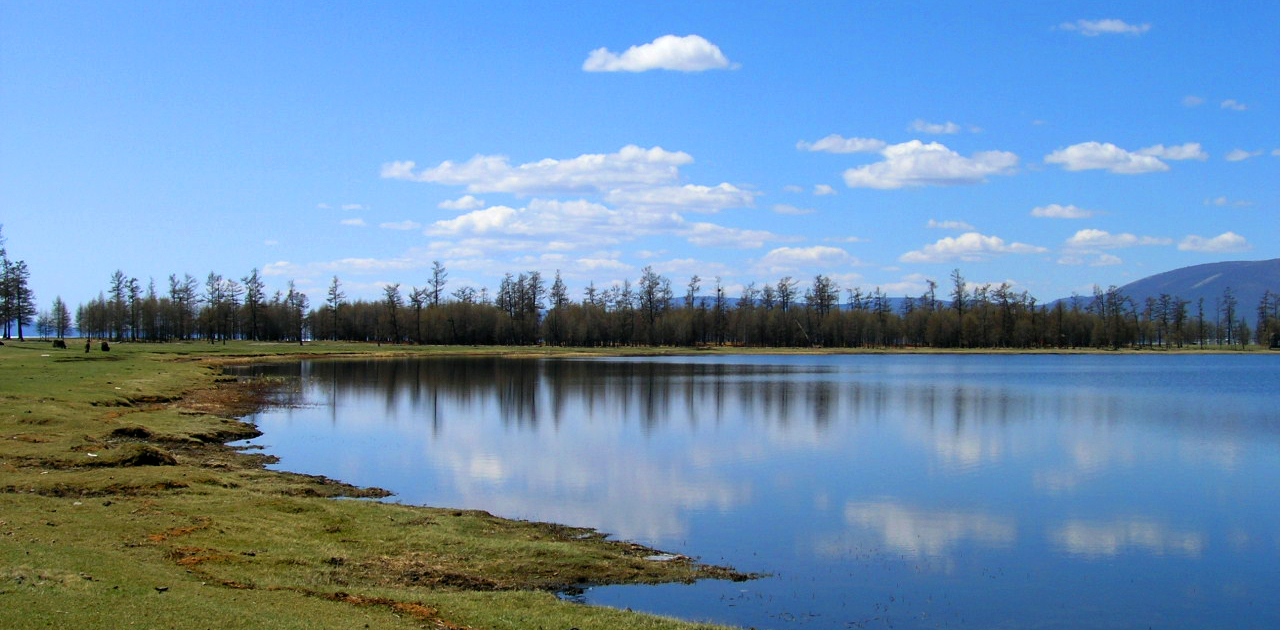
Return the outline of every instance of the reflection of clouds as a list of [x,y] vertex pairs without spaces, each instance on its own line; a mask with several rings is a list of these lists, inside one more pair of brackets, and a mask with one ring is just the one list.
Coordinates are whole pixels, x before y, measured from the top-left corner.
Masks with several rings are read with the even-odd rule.
[[1238,441],[1223,438],[1184,440],[1179,447],[1179,455],[1185,461],[1191,463],[1208,463],[1228,472],[1234,471],[1243,455],[1243,447]]
[[944,467],[949,470],[964,471],[976,469],[985,464],[999,461],[1003,451],[1002,444],[986,435],[973,433],[951,434],[940,432],[932,437],[934,452]]
[[1132,549],[1158,555],[1176,554],[1191,557],[1200,557],[1204,545],[1202,534],[1190,531],[1171,531],[1164,525],[1148,519],[1135,518],[1127,520],[1119,519],[1107,522],[1071,520],[1050,533],[1051,540],[1061,549],[1071,554],[1095,557],[1114,556]]
[[1064,437],[1064,449],[1070,463],[1068,467],[1037,470],[1032,477],[1036,489],[1051,494],[1069,492],[1110,468],[1133,465],[1136,459],[1132,439],[1120,436],[1108,425],[1068,425],[1061,430],[1072,434]]
[[845,522],[855,526],[875,530],[881,537],[885,546],[891,547],[901,553],[915,557],[942,557],[961,542],[972,541],[986,547],[1010,547],[1017,537],[1017,526],[1012,518],[993,515],[977,511],[935,510],[912,509],[889,501],[875,502],[852,502],[845,505]]
[[[504,515],[590,525],[625,538],[658,542],[676,540],[687,535],[687,513],[702,510],[726,511],[749,500],[752,486],[748,480],[728,481],[719,469],[692,465],[687,459],[666,456],[635,440],[623,424],[593,421],[590,415],[569,414],[578,418],[566,421],[557,429],[543,423],[530,433],[495,433],[490,422],[457,423],[423,449],[439,475],[437,483],[453,492],[464,505],[477,506]],[[574,440],[557,439],[557,432],[572,432]]]

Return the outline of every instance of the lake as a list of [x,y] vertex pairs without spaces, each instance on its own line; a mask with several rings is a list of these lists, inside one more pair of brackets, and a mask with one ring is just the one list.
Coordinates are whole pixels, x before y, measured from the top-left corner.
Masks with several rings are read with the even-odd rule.
[[659,548],[770,575],[754,582],[593,588],[576,597],[586,602],[756,628],[1280,628],[1280,355],[949,355],[713,356],[654,358],[540,359],[461,358],[306,362],[253,368],[254,373],[298,376],[283,405],[252,416],[265,435],[253,441],[280,458],[279,468],[387,488],[400,502],[486,510],[502,516],[589,526]]

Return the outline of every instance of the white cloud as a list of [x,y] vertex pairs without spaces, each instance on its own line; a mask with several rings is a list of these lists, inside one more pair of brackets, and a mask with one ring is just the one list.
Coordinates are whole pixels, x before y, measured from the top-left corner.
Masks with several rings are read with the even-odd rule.
[[1206,100],[1202,97],[1192,95],[1188,95],[1182,99],[1181,103],[1187,107],[1197,107],[1203,104]]
[[340,208],[345,211],[368,210],[368,207],[362,204],[353,204],[343,204]]
[[933,134],[955,134],[959,133],[964,129],[959,125],[950,121],[943,123],[930,123],[921,119],[916,119],[908,126],[908,130],[917,132]]
[[462,211],[474,210],[484,207],[485,202],[471,195],[466,195],[454,200],[446,200],[439,203],[437,207],[443,209]]
[[264,240],[263,244],[266,246],[275,246],[279,244],[279,240],[267,239],[269,240]]
[[878,152],[884,149],[888,144],[883,140],[868,138],[845,138],[837,134],[832,134],[811,143],[804,140],[797,141],[796,148],[799,150],[813,152],[823,152],[840,154],[870,152]]
[[378,224],[380,228],[406,231],[411,230],[416,230],[422,228],[422,224],[409,220],[406,220],[398,222],[386,222]]
[[1273,149],[1270,154],[1273,156],[1280,156],[1280,149]]
[[854,243],[863,243],[870,242],[869,239],[855,236],[849,236],[847,237],[827,237],[822,240],[825,242]]
[[758,266],[761,270],[776,274],[803,268],[815,268],[830,269],[841,266],[858,264],[858,260],[843,249],[829,246],[818,245],[809,247],[782,247],[771,250],[760,259]]
[[918,250],[907,252],[899,257],[899,261],[909,263],[930,263],[954,261],[980,261],[1002,254],[1025,254],[1046,252],[1046,248],[1020,243],[1006,243],[1001,237],[984,235],[976,232],[968,232],[956,237],[945,237]]
[[331,209],[330,205],[326,203],[318,203],[316,207],[319,209]]
[[796,185],[787,185],[782,188],[786,192],[796,193],[800,193],[804,192],[804,188],[800,186]]
[[519,212],[513,208],[505,206],[493,206],[488,208],[473,211],[453,219],[437,221],[425,231],[428,235],[449,236],[465,233],[474,234],[483,234],[508,227],[514,222]]
[[743,190],[726,182],[713,187],[695,185],[671,186],[636,189],[620,189],[611,191],[605,196],[606,201],[622,206],[640,207],[653,209],[664,208],[678,208],[701,212],[716,212],[722,209],[754,206],[754,199],[759,193]]
[[1225,159],[1232,162],[1244,161],[1250,158],[1259,156],[1263,154],[1263,150],[1248,151],[1237,148],[1226,154]]
[[1226,99],[1220,103],[1220,109],[1227,109],[1235,111],[1244,111],[1248,109],[1248,106],[1234,99]]
[[815,213],[814,209],[796,207],[788,204],[776,204],[771,207],[772,211],[779,214],[794,215],[803,215]]
[[1098,214],[1096,211],[1080,208],[1074,205],[1048,204],[1050,205],[1035,207],[1030,212],[1030,216],[1045,218],[1076,219],[1089,218]]
[[674,232],[696,246],[705,247],[712,247],[756,248],[763,247],[767,241],[788,240],[766,231],[732,228],[704,222],[690,223]]
[[926,228],[931,229],[942,229],[966,231],[973,231],[977,229],[974,226],[966,222],[955,220],[940,221],[930,218],[926,224]]
[[1208,154],[1203,151],[1200,144],[1192,142],[1177,146],[1165,147],[1162,143],[1135,151],[1138,155],[1155,157],[1167,160],[1184,160],[1193,159],[1202,161],[1208,159]]
[[818,184],[814,186],[813,194],[816,196],[828,196],[837,194],[837,191],[832,186],[825,184]]
[[1129,233],[1121,233],[1113,234],[1106,231],[1095,229],[1084,229],[1076,232],[1072,237],[1068,238],[1065,244],[1068,249],[1078,251],[1093,251],[1129,247],[1143,245],[1167,245],[1172,243],[1172,239],[1160,237],[1139,236]]
[[885,147],[881,152],[885,160],[877,163],[849,169],[844,172],[844,178],[847,185],[852,188],[863,187],[882,189],[897,189],[910,186],[974,184],[984,182],[987,176],[1011,173],[1018,162],[1018,158],[1014,153],[999,151],[976,152],[972,157],[966,158],[936,142],[926,144],[916,139],[908,142]]
[[718,46],[697,35],[680,36],[664,35],[649,43],[631,47],[619,55],[603,47],[591,51],[581,69],[588,72],[641,72],[658,69],[688,72],[697,72],[714,69],[732,69],[738,67],[727,59]]
[[476,156],[463,163],[445,161],[438,165],[415,172],[416,163],[412,161],[391,162],[383,165],[381,177],[453,185],[464,185],[472,193],[503,192],[518,194],[604,192],[620,189],[668,184],[677,180],[679,167],[690,163],[694,160],[688,153],[666,151],[660,147],[646,148],[629,145],[612,154],[584,154],[572,159],[558,160],[550,158],[513,167],[506,156]]
[[920,295],[927,289],[927,283],[931,278],[923,274],[909,274],[898,281],[880,284],[876,286],[889,295],[897,296]]
[[1221,207],[1228,206],[1241,207],[1252,206],[1255,202],[1247,200],[1230,200],[1225,195],[1210,199],[1205,199],[1204,204]]
[[1106,34],[1140,35],[1149,31],[1151,27],[1150,23],[1130,24],[1118,19],[1109,19],[1089,20],[1081,19],[1074,22],[1063,23],[1058,26],[1063,30],[1079,32],[1083,35],[1091,37]]
[[1178,250],[1212,253],[1235,253],[1249,251],[1253,247],[1245,238],[1229,231],[1214,237],[1209,238],[1193,235],[1188,235],[1178,245]]
[[366,225],[365,221],[361,218],[350,218],[339,221],[341,225],[354,226],[359,226],[361,227]]
[[1065,170],[1074,171],[1104,169],[1112,173],[1127,174],[1135,174],[1165,171],[1169,170],[1169,166],[1156,157],[1135,152],[1130,152],[1110,143],[1102,143],[1092,141],[1072,145],[1066,148],[1057,150],[1045,157],[1045,162],[1061,164]]
[[765,242],[787,239],[766,231],[738,229],[705,222],[689,222],[676,213],[642,209],[614,208],[584,200],[564,201],[535,198],[524,208],[497,206],[473,211],[451,219],[437,221],[424,230],[427,235],[444,237],[493,235],[545,239],[540,247],[549,247],[559,241],[561,249],[580,248],[592,243],[596,247],[602,244],[646,236],[662,235],[680,237],[698,246],[762,247]]
[[1110,266],[1122,264],[1123,260],[1112,254],[1105,253],[1098,255],[1097,259],[1090,263],[1090,266],[1098,267],[1103,266]]

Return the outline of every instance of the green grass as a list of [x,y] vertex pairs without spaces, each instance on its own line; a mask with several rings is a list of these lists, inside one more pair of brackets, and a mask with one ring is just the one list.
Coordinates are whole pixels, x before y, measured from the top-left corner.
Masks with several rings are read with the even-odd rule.
[[[255,428],[227,415],[249,412],[264,392],[221,378],[218,365],[229,361],[285,359],[301,355],[454,354],[457,348],[392,348],[353,344],[114,344],[111,351],[55,350],[42,341],[0,346],[0,628],[363,628],[473,627],[478,628],[696,628],[697,624],[561,601],[551,593],[559,589],[606,583],[646,583],[746,577],[684,558],[662,563],[643,559],[656,552],[579,528],[501,519],[485,513],[332,498],[381,496],[380,490],[355,488],[329,479],[264,470],[265,456],[231,450],[222,442],[255,434]],[[468,353],[512,353],[510,349],[464,349]],[[552,352],[525,348],[520,355]]]

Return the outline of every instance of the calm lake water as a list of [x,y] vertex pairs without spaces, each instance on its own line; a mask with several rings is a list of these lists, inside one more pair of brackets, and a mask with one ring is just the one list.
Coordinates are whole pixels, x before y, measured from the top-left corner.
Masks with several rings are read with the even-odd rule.
[[293,407],[273,409],[252,417],[266,435],[254,441],[281,458],[277,467],[391,489],[401,502],[487,510],[503,516],[592,526],[622,538],[772,576],[751,582],[594,588],[581,597],[588,602],[755,628],[1280,628],[1280,356],[890,356],[724,356],[571,360],[457,359],[310,362],[255,368],[256,373],[298,375]]

